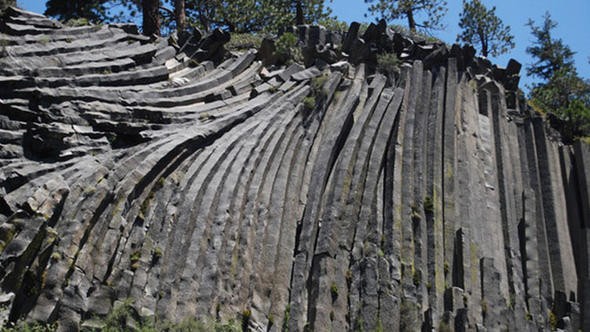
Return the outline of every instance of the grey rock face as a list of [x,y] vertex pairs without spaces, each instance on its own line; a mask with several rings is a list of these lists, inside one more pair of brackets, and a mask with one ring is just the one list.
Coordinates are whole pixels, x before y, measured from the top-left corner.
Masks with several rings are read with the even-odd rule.
[[[214,317],[225,322],[251,313],[245,325],[252,330],[378,330],[533,331],[557,328],[573,331],[590,329],[590,274],[588,221],[590,217],[590,147],[578,142],[573,148],[553,141],[542,120],[515,97],[520,64],[512,60],[505,70],[475,56],[473,48],[430,44],[390,32],[384,23],[373,25],[360,37],[357,23],[343,37],[319,27],[301,26],[291,30],[302,39],[307,65],[276,66],[272,41],[265,42],[262,50],[229,55],[222,50],[228,36],[220,30],[208,36],[183,36],[181,45],[140,37],[132,26],[118,25],[69,28],[40,16],[10,8],[0,25],[0,204],[0,320],[56,321],[63,331],[95,326],[92,317],[107,315],[115,304],[131,297],[136,320],[153,316],[178,322],[188,317]],[[396,82],[374,71],[376,53],[393,51],[404,61]]]

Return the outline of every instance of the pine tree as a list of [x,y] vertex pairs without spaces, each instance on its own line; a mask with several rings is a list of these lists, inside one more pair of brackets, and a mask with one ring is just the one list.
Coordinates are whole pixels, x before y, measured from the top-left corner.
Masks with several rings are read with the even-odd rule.
[[473,0],[469,1],[463,0],[463,11],[460,16],[459,26],[462,30],[461,34],[457,36],[457,42],[462,41],[473,45],[480,46],[481,53],[485,58],[489,55],[496,56],[506,53],[515,47],[514,38],[510,31],[510,27],[504,25],[500,19],[495,13],[496,7],[488,9],[482,4],[480,0]]
[[[390,1],[386,0],[365,0],[366,3],[370,4],[369,11],[372,15],[376,15],[380,18],[382,18],[389,22],[397,19],[406,18],[408,21],[408,27],[412,32],[416,32],[417,28],[429,29],[442,29],[443,27],[441,20],[447,11],[446,4],[448,3],[444,0],[394,0]],[[426,15],[426,20],[418,23],[416,16],[421,13]]]
[[186,0],[187,19],[206,31],[214,27],[225,28],[231,32],[241,33],[256,32],[268,32],[275,33],[284,28],[299,23],[315,23],[330,16],[330,10],[322,0],[206,0]]
[[536,62],[527,67],[527,75],[540,77],[543,81],[534,85],[530,93],[530,104],[539,111],[552,114],[559,119],[559,123],[554,123],[555,127],[561,132],[563,140],[567,143],[571,142],[577,137],[590,135],[590,81],[579,77],[575,67],[573,58],[574,52],[558,38],[554,38],[552,33],[557,24],[547,12],[544,18],[543,26],[538,26],[530,19],[528,24],[535,39],[532,46],[527,48],[527,52],[535,58]]
[[535,26],[535,22],[530,19],[527,24],[531,29],[531,33],[535,39],[533,45],[526,49],[527,53],[537,59],[537,62],[527,67],[527,74],[530,76],[535,76],[544,80],[550,80],[553,76],[560,71],[568,72],[575,71],[573,57],[574,54],[568,46],[564,44],[562,40],[553,38],[552,34],[552,30],[557,27],[557,22],[553,21],[549,13],[545,13],[543,26]]
[[[75,19],[84,18],[93,23],[99,23],[105,21],[113,21],[125,16],[134,16],[139,12],[142,16],[143,33],[147,35],[160,34],[161,27],[168,28],[176,26],[179,31],[185,30],[189,25],[194,25],[207,31],[219,27],[236,33],[267,32],[275,33],[284,28],[299,23],[314,23],[330,17],[330,10],[326,5],[324,0],[115,0],[48,0],[46,14],[64,21]],[[118,16],[113,16],[112,8],[117,6],[125,8]]]

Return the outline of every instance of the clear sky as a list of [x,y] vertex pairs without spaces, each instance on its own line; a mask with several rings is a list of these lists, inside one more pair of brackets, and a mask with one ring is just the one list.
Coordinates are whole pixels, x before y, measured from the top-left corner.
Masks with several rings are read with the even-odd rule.
[[[565,43],[576,53],[575,60],[579,73],[582,77],[590,78],[590,0],[481,0],[487,7],[496,6],[496,13],[503,20],[505,24],[510,25],[515,36],[516,48],[507,54],[496,58],[492,58],[493,62],[501,66],[505,66],[510,58],[516,59],[525,66],[533,61],[525,52],[526,48],[532,41],[530,30],[525,24],[530,17],[540,26],[544,12],[549,12],[554,20],[559,24],[555,31],[555,36],[563,39]],[[340,19],[348,22],[357,21],[372,21],[372,17],[366,17],[368,7],[363,0],[326,0],[335,15]],[[448,13],[445,18],[446,30],[435,32],[434,36],[439,38],[448,43],[453,43],[458,33],[459,14],[462,8],[462,0],[448,0]],[[46,0],[18,0],[18,5],[24,9],[39,13],[44,13]],[[522,77],[521,83],[530,83],[532,80]],[[520,75],[525,76],[524,67]],[[404,25],[406,22],[397,22]]]

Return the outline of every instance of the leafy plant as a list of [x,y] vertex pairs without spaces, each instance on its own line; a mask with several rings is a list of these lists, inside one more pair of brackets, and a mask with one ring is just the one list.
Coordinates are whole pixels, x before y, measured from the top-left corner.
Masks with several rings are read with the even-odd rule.
[[81,17],[79,18],[72,18],[66,21],[65,24],[66,26],[73,27],[87,26],[90,25],[88,18]]
[[231,37],[229,42],[225,44],[225,49],[232,51],[236,51],[254,49],[258,49],[260,46],[263,38],[260,34],[250,33],[231,33]]
[[315,96],[309,96],[305,97],[303,102],[304,106],[304,110],[309,111],[314,110],[316,106],[316,100]]
[[294,33],[287,32],[280,36],[275,43],[276,49],[277,54],[287,63],[291,62],[302,63],[303,61],[303,55],[300,48],[298,44],[298,38]]
[[138,250],[139,251],[134,251],[130,256],[130,268],[134,271],[138,269],[140,265],[141,252]]
[[281,331],[286,331],[290,330],[288,328],[290,317],[290,306],[288,303],[287,305],[284,312],[284,318]]
[[60,253],[58,252],[53,252],[50,257],[51,261],[56,262],[60,260],[61,260],[62,257]]
[[396,77],[399,75],[401,62],[395,53],[383,53],[377,55],[377,65],[376,70],[381,73],[382,73],[387,77],[390,82],[394,82]]
[[332,283],[330,287],[330,291],[332,298],[333,301],[335,301],[338,297],[339,292],[336,283]]

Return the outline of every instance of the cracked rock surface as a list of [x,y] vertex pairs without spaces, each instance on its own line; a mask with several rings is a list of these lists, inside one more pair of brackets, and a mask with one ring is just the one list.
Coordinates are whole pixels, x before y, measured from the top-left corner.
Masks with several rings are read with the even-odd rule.
[[[517,93],[519,64],[511,61],[506,70],[474,56],[472,48],[415,41],[388,30],[384,24],[372,25],[361,37],[355,24],[346,35],[337,37],[318,27],[301,26],[294,29],[307,50],[306,66],[270,64],[256,49],[230,54],[221,49],[227,38],[220,31],[189,47],[137,35],[137,29],[126,25],[67,27],[36,14],[10,8],[0,25],[0,319],[57,322],[61,330],[78,330],[87,319],[108,314],[116,302],[131,298],[137,313],[178,322],[188,317],[216,317],[223,321],[238,319],[245,310],[251,312],[248,328],[255,331],[329,331],[411,331],[439,329],[536,331],[545,329],[590,330],[589,237],[590,147],[581,143],[568,147],[553,141],[541,118],[530,111]],[[395,51],[403,62],[395,76],[375,73],[375,54]]]

